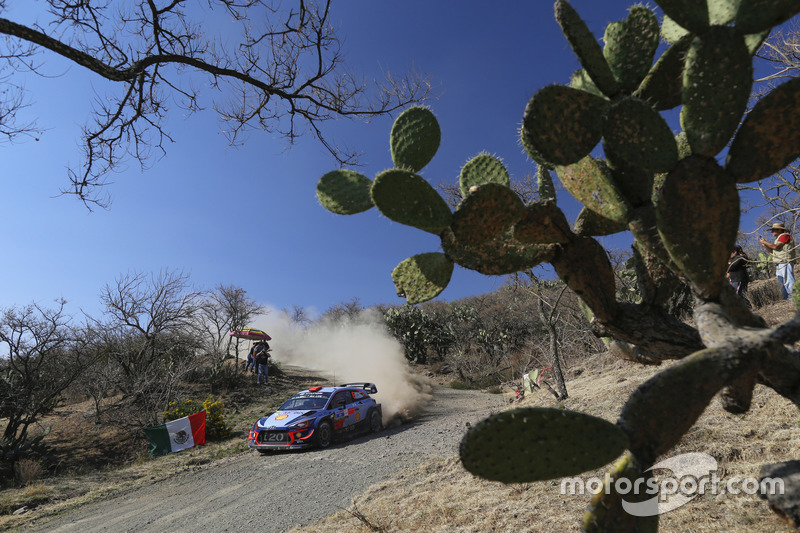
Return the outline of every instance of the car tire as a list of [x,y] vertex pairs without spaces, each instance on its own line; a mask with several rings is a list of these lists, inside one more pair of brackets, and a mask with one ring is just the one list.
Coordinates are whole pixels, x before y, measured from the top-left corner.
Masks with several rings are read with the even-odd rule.
[[321,448],[325,448],[329,446],[332,440],[332,428],[331,424],[327,421],[322,421],[317,427],[315,431],[316,435],[316,444]]
[[382,416],[378,409],[374,409],[370,411],[368,416],[369,426],[370,432],[375,433],[380,432],[383,428],[382,420]]

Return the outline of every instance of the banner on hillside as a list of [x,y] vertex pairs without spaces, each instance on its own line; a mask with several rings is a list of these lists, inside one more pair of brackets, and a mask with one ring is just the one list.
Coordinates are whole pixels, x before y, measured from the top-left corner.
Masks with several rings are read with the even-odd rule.
[[178,419],[174,420],[158,426],[142,428],[150,446],[150,453],[155,457],[205,444],[206,410]]

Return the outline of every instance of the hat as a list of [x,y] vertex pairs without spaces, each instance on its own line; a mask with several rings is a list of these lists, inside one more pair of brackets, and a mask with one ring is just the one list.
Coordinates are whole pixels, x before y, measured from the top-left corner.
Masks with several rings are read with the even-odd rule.
[[774,223],[771,227],[770,231],[788,231],[788,229],[781,223]]

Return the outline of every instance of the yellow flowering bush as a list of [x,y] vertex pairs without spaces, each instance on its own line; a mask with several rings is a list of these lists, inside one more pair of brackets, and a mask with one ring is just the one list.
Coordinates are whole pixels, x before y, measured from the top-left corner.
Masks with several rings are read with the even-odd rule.
[[206,439],[210,441],[227,439],[232,433],[232,429],[226,422],[224,416],[225,408],[223,402],[210,395],[203,403],[192,399],[176,400],[169,403],[169,410],[163,414],[165,422],[185,417],[205,409],[206,413]]

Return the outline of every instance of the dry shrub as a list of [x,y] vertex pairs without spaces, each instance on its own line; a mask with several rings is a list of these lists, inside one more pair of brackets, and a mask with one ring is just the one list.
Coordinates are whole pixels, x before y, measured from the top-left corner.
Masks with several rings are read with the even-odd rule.
[[22,485],[27,486],[31,485],[41,474],[43,470],[42,464],[39,460],[29,459],[20,459],[15,465],[15,472],[17,481]]
[[767,280],[760,280],[749,284],[747,292],[747,297],[755,309],[757,309],[782,300],[782,295],[776,279],[775,278]]

